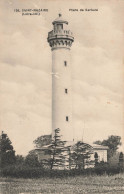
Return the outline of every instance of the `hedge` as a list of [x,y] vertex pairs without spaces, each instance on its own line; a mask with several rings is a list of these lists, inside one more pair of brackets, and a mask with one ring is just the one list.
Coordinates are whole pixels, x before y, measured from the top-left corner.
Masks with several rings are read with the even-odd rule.
[[107,165],[99,165],[94,168],[89,168],[82,170],[78,170],[74,169],[70,170],[54,170],[44,169],[40,167],[35,167],[23,166],[14,166],[10,165],[12,166],[8,166],[0,170],[0,175],[3,177],[8,177],[25,178],[32,178],[49,177],[54,177],[52,178],[61,177],[73,176],[82,175],[101,175],[106,174],[111,175],[116,174],[120,172],[120,168],[119,167],[113,168]]

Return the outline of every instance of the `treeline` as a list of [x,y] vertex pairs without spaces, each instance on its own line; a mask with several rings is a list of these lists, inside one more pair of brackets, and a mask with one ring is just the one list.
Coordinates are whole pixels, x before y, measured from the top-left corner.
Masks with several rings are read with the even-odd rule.
[[[110,175],[118,173],[123,171],[124,160],[123,159],[123,153],[121,152],[119,156],[118,165],[113,167],[108,163],[98,161],[98,155],[96,152],[94,155],[94,161],[90,160],[90,156],[93,152],[92,147],[89,145],[79,141],[73,146],[73,151],[71,152],[70,146],[65,146],[66,142],[61,140],[61,139],[59,134],[60,130],[56,128],[54,137],[51,141],[51,136],[47,136],[47,141],[44,140],[44,138],[37,138],[36,142],[40,149],[39,142],[44,147],[46,141],[47,143],[47,149],[45,149],[44,154],[49,155],[47,159],[38,160],[38,157],[35,150],[30,151],[28,155],[24,157],[20,155],[15,155],[15,151],[10,140],[7,135],[3,131],[0,137],[0,176],[7,177],[27,178],[50,177],[62,177],[66,176],[87,175],[95,175],[95,174],[99,175],[106,174]],[[67,164],[68,168],[63,169]],[[117,143],[115,149],[115,145],[114,149],[115,151],[117,147]],[[116,138],[109,138],[114,139],[114,143]],[[94,165],[89,165],[93,162]],[[120,144],[120,141],[117,142]],[[108,142],[107,140],[107,144],[109,144]]]

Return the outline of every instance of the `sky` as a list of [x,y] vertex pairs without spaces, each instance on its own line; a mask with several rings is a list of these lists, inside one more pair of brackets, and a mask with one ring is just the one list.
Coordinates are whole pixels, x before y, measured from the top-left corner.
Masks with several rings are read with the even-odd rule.
[[[123,35],[124,29],[124,0],[76,0],[63,1],[57,0],[25,0],[5,0],[0,0],[0,9],[0,40],[1,44],[0,53],[0,130],[7,133],[17,154],[25,155],[34,148],[33,141],[39,136],[51,133],[51,96],[52,92],[51,83],[52,79],[51,75],[52,61],[52,55],[51,50],[47,41],[48,32],[52,30],[52,23],[58,16],[60,12],[69,23],[69,27],[73,34],[75,39],[71,48],[73,101],[73,126],[75,133],[75,140],[82,140],[91,143],[97,140],[107,139],[111,135],[118,135],[124,140],[124,80],[124,68],[123,64],[124,60],[124,39]],[[48,9],[48,11],[41,11],[39,15],[22,15],[21,9]],[[98,9],[98,11],[81,11],[79,9]],[[20,9],[20,12],[15,12],[14,9]],[[72,11],[71,9],[78,9],[79,11]]]

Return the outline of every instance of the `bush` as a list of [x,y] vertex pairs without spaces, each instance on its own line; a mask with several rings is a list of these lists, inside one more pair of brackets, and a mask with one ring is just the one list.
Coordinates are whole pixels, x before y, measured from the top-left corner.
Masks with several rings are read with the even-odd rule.
[[109,165],[109,164],[105,162],[101,162],[97,164],[95,168],[95,170],[96,174],[100,175],[105,174],[111,175],[116,174],[120,172],[120,168],[118,166],[114,167]]
[[41,164],[39,163],[37,155],[32,151],[31,150],[27,156],[26,155],[25,161],[26,162],[24,162],[26,166],[29,166],[33,168],[34,167],[40,167]]
[[119,167],[115,168],[114,167],[110,167],[107,163],[102,164],[100,163],[94,168],[89,168],[82,170],[73,169],[71,170],[54,170],[44,169],[41,167],[35,167],[20,165],[13,166],[13,165],[6,167],[4,167],[1,171],[1,176],[6,177],[24,178],[34,178],[47,177],[58,178],[76,176],[83,175],[81,176],[97,175],[101,175],[105,174],[112,175],[119,173],[120,171]]
[[24,178],[34,178],[42,176],[43,170],[42,168],[38,167],[21,166],[16,165],[18,166],[10,166],[6,167],[1,170],[1,176],[5,177],[9,177]]
[[[57,178],[71,176],[84,175],[91,174],[91,169],[81,170],[81,171],[73,169],[74,170],[55,170],[43,169],[42,167],[38,167],[22,166],[10,166],[3,168],[1,171],[1,176],[6,177],[24,178],[31,178],[48,177],[53,177]],[[94,170],[95,169],[92,169],[92,173]]]

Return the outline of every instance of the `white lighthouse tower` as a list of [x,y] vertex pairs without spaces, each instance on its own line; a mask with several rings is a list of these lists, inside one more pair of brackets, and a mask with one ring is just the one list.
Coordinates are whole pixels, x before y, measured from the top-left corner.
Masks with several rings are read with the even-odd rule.
[[72,33],[68,28],[68,23],[67,21],[63,19],[61,14],[59,14],[59,17],[55,20],[53,22],[53,30],[48,33],[48,41],[52,51],[52,137],[54,134],[54,130],[58,128],[60,129],[60,135],[62,135],[62,140],[71,141],[73,141],[73,135],[72,114],[72,92],[71,69],[70,54],[70,50],[72,43],[74,40]]

